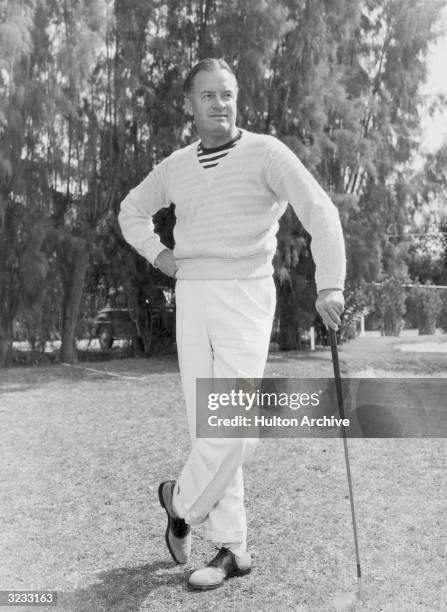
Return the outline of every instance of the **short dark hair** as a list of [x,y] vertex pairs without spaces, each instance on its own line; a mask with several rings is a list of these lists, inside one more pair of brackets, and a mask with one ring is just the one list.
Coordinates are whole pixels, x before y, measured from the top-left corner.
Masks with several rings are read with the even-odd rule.
[[235,74],[231,68],[225,60],[221,58],[204,58],[197,63],[189,72],[185,79],[183,87],[184,94],[187,95],[192,91],[194,78],[197,73],[201,71],[212,71],[218,69],[225,69],[236,78]]

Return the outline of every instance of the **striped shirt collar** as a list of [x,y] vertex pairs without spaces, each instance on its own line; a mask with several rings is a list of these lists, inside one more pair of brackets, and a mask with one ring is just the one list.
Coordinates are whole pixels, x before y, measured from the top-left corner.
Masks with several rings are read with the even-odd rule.
[[228,142],[221,145],[217,147],[205,147],[200,141],[198,147],[199,152],[202,152],[208,155],[209,154],[218,153],[222,151],[226,150],[234,146],[239,139],[241,138],[242,134],[242,130],[238,128],[238,134],[232,139]]
[[223,158],[227,156],[232,148],[235,147],[242,135],[242,132],[239,128],[238,134],[231,140],[217,147],[207,148],[200,142],[197,149],[197,157],[199,162],[203,169],[208,170],[216,167]]

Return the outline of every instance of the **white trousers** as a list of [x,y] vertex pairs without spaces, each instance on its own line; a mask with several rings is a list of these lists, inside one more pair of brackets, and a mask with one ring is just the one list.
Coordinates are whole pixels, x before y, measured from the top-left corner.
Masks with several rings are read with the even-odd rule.
[[178,355],[192,445],[192,449],[178,479],[173,501],[175,510],[190,525],[204,523],[205,537],[216,543],[245,542],[247,533],[246,516],[243,501],[244,496],[242,464],[252,453],[258,440],[254,438],[196,438],[196,378],[261,378],[265,368],[276,301],[275,285],[272,276],[254,279],[214,280],[178,280],[176,286],[176,326]]

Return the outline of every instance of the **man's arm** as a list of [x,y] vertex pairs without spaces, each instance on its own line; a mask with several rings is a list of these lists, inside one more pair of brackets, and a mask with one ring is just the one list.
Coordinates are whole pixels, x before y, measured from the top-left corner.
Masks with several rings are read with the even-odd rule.
[[340,317],[344,309],[343,291],[346,272],[346,260],[343,234],[338,211],[326,193],[293,152],[281,142],[275,139],[268,162],[266,174],[268,183],[278,198],[289,202],[306,230],[312,237],[311,251],[316,265],[316,280],[318,295],[316,307],[326,326],[336,329],[341,322]]
[[161,243],[159,236],[154,231],[152,216],[161,208],[169,206],[170,202],[167,191],[168,178],[167,173],[167,159],[158,164],[140,184],[131,191],[121,204],[118,220],[125,239],[144,257],[151,263],[170,276],[174,276],[176,271],[175,260],[171,250]]

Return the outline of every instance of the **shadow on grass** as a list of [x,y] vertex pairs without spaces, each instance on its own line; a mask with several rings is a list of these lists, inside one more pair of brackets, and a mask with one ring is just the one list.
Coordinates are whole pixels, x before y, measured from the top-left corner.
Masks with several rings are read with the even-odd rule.
[[71,592],[58,592],[58,607],[65,611],[88,612],[137,612],[155,589],[166,587],[171,587],[178,592],[185,588],[185,574],[169,561],[159,561],[135,567],[121,567],[102,572],[96,575],[97,582],[84,588]]
[[10,393],[23,392],[34,389],[34,386],[30,384],[26,384],[20,385],[18,384],[13,386],[9,385],[8,386],[0,387],[0,395],[6,393]]

